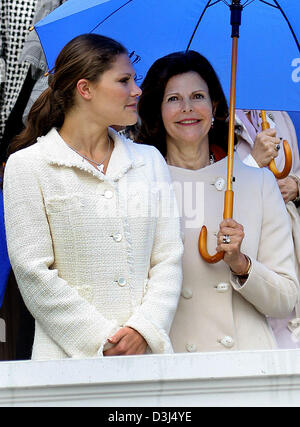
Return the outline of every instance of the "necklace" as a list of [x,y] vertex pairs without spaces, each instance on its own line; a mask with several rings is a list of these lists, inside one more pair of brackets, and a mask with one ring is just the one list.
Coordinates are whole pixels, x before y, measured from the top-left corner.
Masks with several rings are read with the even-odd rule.
[[104,162],[108,156],[110,149],[110,145],[111,139],[109,135],[107,136],[108,140],[108,148],[107,152],[105,156],[100,163],[96,162],[93,160],[84,155],[79,152],[74,148],[73,147],[66,143],[66,144],[69,148],[75,152],[83,158],[96,165],[97,169],[102,173],[104,172]]
[[[214,154],[210,152],[209,157],[209,165],[211,165],[215,163],[215,158]],[[167,164],[172,165],[169,163],[168,156],[165,157],[165,158],[165,159],[167,163]]]

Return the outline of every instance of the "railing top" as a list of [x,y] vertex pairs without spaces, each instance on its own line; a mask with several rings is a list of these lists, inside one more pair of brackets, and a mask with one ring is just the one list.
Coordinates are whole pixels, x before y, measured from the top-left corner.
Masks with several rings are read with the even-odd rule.
[[113,384],[156,381],[166,381],[227,379],[274,376],[300,376],[300,350],[273,350],[269,351],[253,351],[186,354],[109,357],[81,360],[70,359],[64,360],[40,361],[0,362],[0,389],[15,388],[53,386],[83,384]]

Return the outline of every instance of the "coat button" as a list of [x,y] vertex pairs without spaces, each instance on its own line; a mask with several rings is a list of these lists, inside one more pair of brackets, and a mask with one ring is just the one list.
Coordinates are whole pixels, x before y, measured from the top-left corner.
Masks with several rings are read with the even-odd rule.
[[191,289],[187,288],[183,288],[181,294],[183,298],[187,299],[191,299],[193,295],[193,293]]
[[234,345],[234,341],[232,337],[230,336],[227,336],[223,337],[220,341],[220,342],[224,347],[228,348],[232,348]]
[[187,344],[186,345],[186,350],[189,352],[196,352],[197,350],[197,346],[195,344],[189,343]]
[[110,190],[105,190],[104,195],[105,198],[107,199],[111,199],[113,196],[113,192]]
[[117,242],[121,242],[123,238],[121,233],[116,233],[112,236],[114,241]]
[[222,177],[221,177],[217,178],[217,179],[214,184],[216,189],[219,191],[220,191],[224,190],[226,182],[225,181]]
[[223,293],[228,291],[229,287],[229,284],[227,283],[222,283],[224,282],[220,283],[219,283],[216,288],[217,292]]
[[124,287],[127,283],[126,279],[122,277],[120,278],[119,278],[117,282],[120,287]]

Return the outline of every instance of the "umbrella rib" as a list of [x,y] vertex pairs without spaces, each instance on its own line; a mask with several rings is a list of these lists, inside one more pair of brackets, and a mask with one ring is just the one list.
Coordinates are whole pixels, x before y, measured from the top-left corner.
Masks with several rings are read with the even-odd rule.
[[265,0],[258,0],[261,1],[261,2],[266,4],[277,9],[278,7],[276,5],[272,4]]
[[244,8],[254,2],[256,0],[247,0],[246,3],[243,4],[243,6]]
[[290,22],[288,18],[279,4],[277,0],[273,0],[277,7],[280,11],[285,19],[292,33],[298,48],[298,49],[300,53],[300,45],[296,35]]
[[215,0],[214,3],[209,4],[208,8],[209,7],[210,7],[220,2],[221,1],[227,5],[228,6],[230,6],[227,2],[226,0]]
[[[187,47],[186,50],[187,51],[188,51],[192,42],[196,32],[204,15],[206,11],[212,4],[211,5],[212,0],[209,0],[204,9],[198,21],[191,37]],[[215,4],[221,1],[222,0],[216,0],[214,4]]]
[[114,11],[99,23],[89,32],[92,33],[96,30],[97,26],[98,27],[113,15],[119,11],[121,9],[133,1],[134,0],[129,0],[117,9]]

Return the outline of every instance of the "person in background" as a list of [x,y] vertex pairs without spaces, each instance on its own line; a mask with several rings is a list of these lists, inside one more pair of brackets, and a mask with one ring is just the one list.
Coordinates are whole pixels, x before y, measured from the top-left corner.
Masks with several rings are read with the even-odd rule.
[[7,251],[4,220],[3,195],[2,190],[0,188],[0,254],[1,252],[0,261],[0,273],[1,271],[0,278],[0,310],[2,305],[8,279],[11,268]]
[[[294,266],[294,249],[288,215],[274,175],[265,168],[258,169],[245,166],[235,153],[233,175],[234,206],[233,219],[222,220],[227,170],[228,108],[223,91],[213,68],[203,56],[194,51],[173,53],[157,60],[149,70],[141,86],[143,92],[139,100],[138,111],[141,123],[136,140],[157,147],[168,162],[182,217],[182,231],[184,236],[183,287],[179,304],[171,330],[171,339],[176,352],[276,349],[276,343],[266,320],[266,316],[285,318],[294,308],[300,290]],[[198,236],[203,223],[208,227],[208,249],[210,253],[225,251],[224,260],[216,264],[207,264],[198,253]]]
[[[300,278],[300,224],[299,209],[300,199],[299,195],[300,183],[300,165],[298,144],[295,129],[292,121],[287,112],[281,111],[267,111],[267,117],[270,127],[268,130],[262,130],[261,123],[262,123],[260,111],[254,110],[236,110],[236,122],[238,126],[236,150],[243,162],[254,167],[267,167],[271,160],[275,159],[276,166],[279,171],[283,169],[285,161],[284,152],[281,145],[282,140],[287,140],[291,148],[293,161],[291,171],[288,177],[277,180],[278,185],[287,208],[290,218],[295,249],[296,270]],[[292,313],[286,319],[278,319],[269,317],[268,321],[274,333],[279,348],[300,348],[300,305],[299,301]]]
[[26,128],[13,142],[4,173],[4,206],[8,253],[24,301],[35,319],[35,336],[31,358],[36,360],[141,354],[146,352],[171,353],[172,348],[168,334],[180,294],[182,276],[181,259],[183,249],[174,193],[171,191],[169,171],[163,158],[155,148],[136,144],[120,136],[110,125],[127,126],[137,121],[137,98],[142,93],[135,83],[135,73],[125,48],[113,39],[93,34],[84,34],[70,41],[59,54],[49,87],[37,100],[30,111]]

